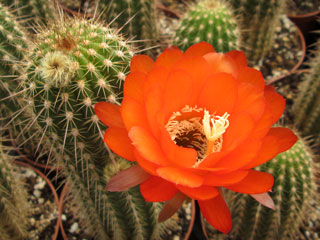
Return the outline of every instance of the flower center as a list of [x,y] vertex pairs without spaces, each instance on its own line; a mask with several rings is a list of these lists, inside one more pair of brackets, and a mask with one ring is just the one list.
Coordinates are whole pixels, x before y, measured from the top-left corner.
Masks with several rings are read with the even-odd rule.
[[198,106],[192,107],[187,105],[179,112],[175,112],[173,113],[165,127],[170,135],[172,140],[179,146],[188,148],[192,148],[196,150],[198,154],[197,161],[194,167],[196,167],[202,162],[205,157],[214,152],[220,152],[222,148],[223,140],[223,135],[228,127],[229,123],[228,118],[231,114],[226,113],[222,116],[210,115],[209,111],[196,107]]

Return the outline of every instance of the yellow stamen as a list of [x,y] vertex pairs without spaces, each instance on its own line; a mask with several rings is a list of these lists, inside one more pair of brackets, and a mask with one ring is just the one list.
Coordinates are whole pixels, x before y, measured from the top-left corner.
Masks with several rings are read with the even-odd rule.
[[225,132],[229,125],[228,117],[231,115],[227,113],[225,113],[222,117],[218,116],[211,116],[207,110],[204,110],[204,116],[202,121],[204,133],[208,141],[207,149],[206,151],[206,155],[208,155],[215,151],[215,149],[218,145],[221,147],[220,141],[222,141],[222,136]]

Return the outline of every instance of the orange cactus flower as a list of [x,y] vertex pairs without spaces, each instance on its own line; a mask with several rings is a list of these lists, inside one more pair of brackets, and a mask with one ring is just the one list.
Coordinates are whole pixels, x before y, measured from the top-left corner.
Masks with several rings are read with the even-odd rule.
[[130,68],[131,72],[127,77],[124,84],[124,96],[121,107],[107,102],[101,102],[95,105],[96,114],[108,128],[103,139],[113,152],[128,160],[137,162],[137,164],[113,177],[107,185],[108,191],[120,191],[139,184],[141,192],[146,201],[158,202],[167,201],[158,219],[164,220],[172,215],[179,207],[186,197],[197,200],[204,216],[211,225],[226,234],[231,230],[232,224],[230,213],[223,197],[222,188],[245,194],[250,194],[259,201],[272,208],[273,202],[267,194],[272,188],[274,180],[272,175],[251,169],[264,163],[291,147],[297,139],[290,129],[279,127],[270,128],[280,117],[284,110],[286,100],[271,86],[265,86],[264,78],[260,72],[247,66],[246,58],[243,52],[233,51],[224,54],[215,52],[210,44],[203,42],[192,46],[184,53],[176,48],[168,48],[154,61],[146,55],[135,56],[132,60]]

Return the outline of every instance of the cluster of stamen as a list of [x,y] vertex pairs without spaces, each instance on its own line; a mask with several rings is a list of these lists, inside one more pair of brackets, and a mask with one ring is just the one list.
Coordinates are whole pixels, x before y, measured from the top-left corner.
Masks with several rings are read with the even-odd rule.
[[208,155],[214,152],[220,152],[222,148],[223,140],[223,135],[228,127],[229,123],[228,118],[231,114],[226,113],[222,116],[212,115],[209,114],[209,111],[196,107],[191,107],[187,105],[179,112],[174,112],[165,127],[172,139],[178,146],[195,149],[197,151],[198,155],[197,161],[194,167],[197,167],[202,160]]

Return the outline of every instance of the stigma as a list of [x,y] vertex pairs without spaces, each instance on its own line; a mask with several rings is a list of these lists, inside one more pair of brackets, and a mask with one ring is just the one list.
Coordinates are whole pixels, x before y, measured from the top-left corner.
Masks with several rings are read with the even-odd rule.
[[229,125],[228,117],[231,115],[226,112],[223,116],[214,116],[216,115],[211,116],[207,110],[204,110],[204,115],[202,120],[203,130],[208,142],[206,151],[206,155],[208,155],[212,153],[213,152],[218,152],[221,150],[222,146],[222,136],[225,132]]

